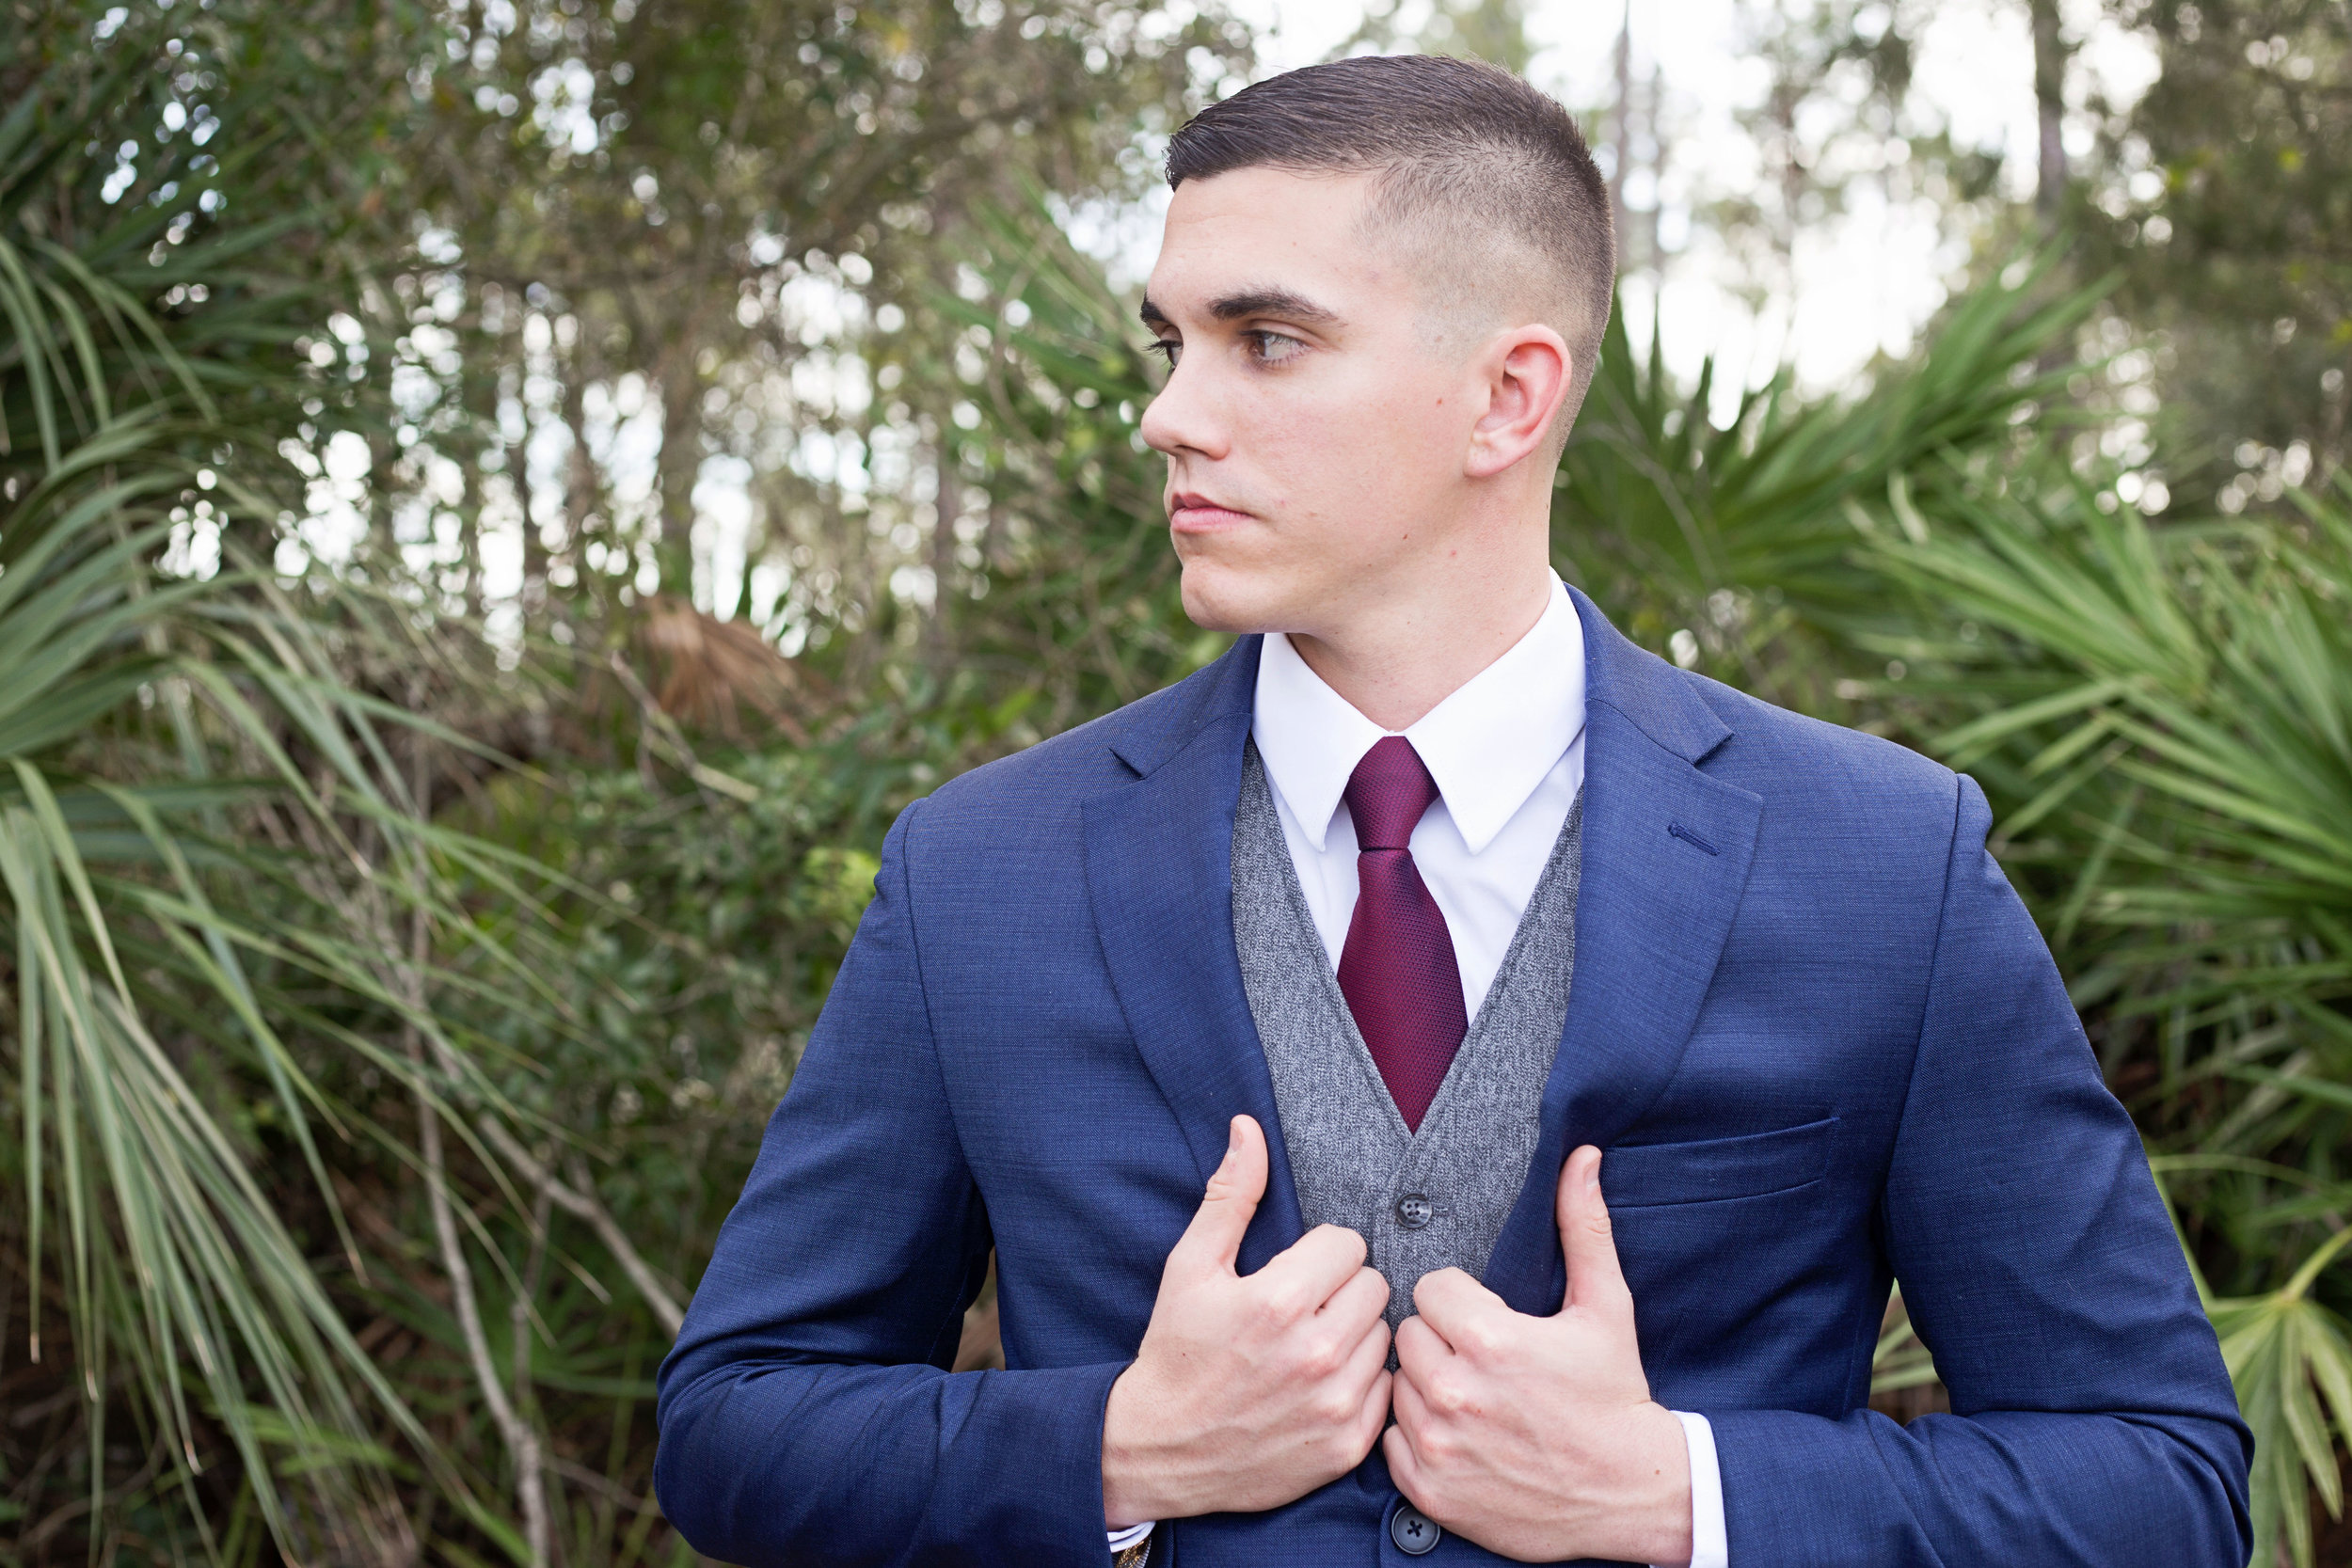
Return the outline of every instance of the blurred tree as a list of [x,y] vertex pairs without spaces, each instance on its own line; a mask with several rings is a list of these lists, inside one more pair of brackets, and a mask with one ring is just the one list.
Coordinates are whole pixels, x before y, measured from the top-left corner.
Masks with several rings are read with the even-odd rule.
[[2001,152],[1955,142],[1947,120],[1914,90],[1917,45],[1937,9],[1929,0],[1743,0],[1738,8],[1745,51],[1764,68],[1765,90],[1737,116],[1756,149],[1756,177],[1711,196],[1701,216],[1731,255],[1753,305],[1791,289],[1797,238],[1846,211],[1855,191],[1873,186],[1887,206],[1931,208],[1949,232],[1964,235],[1996,211]]
[[1534,51],[1525,32],[1530,9],[1526,0],[1368,0],[1359,27],[1333,52],[1340,56],[1366,51],[1423,53],[1483,60],[1517,73],[1524,73]]
[[374,453],[379,531],[477,595],[485,576],[537,626],[544,607],[573,634],[642,594],[684,594],[724,616],[752,600],[767,625],[859,626],[911,597],[936,602],[964,519],[948,451],[957,438],[959,330],[936,306],[959,282],[943,239],[982,200],[1037,182],[1072,203],[1130,192],[1152,172],[1137,135],[1166,134],[1248,58],[1247,33],[1184,0],[1167,6],[926,1],[882,8],[718,0],[640,8],[633,0],[460,0],[447,12],[444,58],[419,60],[394,206],[415,223],[367,329],[391,345],[389,381],[406,420],[403,449]]
[[2352,341],[2352,12],[2332,0],[2119,0],[2120,13],[2154,36],[2163,73],[2139,103],[2108,130],[2102,154],[2115,171],[2090,260],[2123,269],[2117,306],[2158,348],[2150,381],[2160,402],[2162,440],[2177,468],[2170,479],[2233,512],[2278,498],[2283,486],[2343,466]]
[[[2072,395],[2111,420],[2102,455],[2143,466],[2160,445],[2168,463],[2155,490],[2237,514],[2344,464],[2352,345],[2352,12],[2333,0],[2107,0],[2107,20],[2153,42],[2160,74],[2135,103],[2112,104],[2071,74],[2080,40],[2064,27],[2057,0],[2026,0],[2036,135],[2030,208],[2003,196],[2000,150],[1960,148],[1912,92],[1913,63],[1934,7],[1838,0],[1763,0],[1747,8],[1754,48],[1771,72],[1763,101],[1743,117],[1763,158],[1763,177],[1715,203],[1708,220],[1745,260],[1743,270],[1758,301],[1786,284],[1794,237],[1837,212],[1857,182],[1881,184],[1890,201],[1927,198],[1980,258],[2008,257],[2021,235],[2059,226],[2074,236],[2064,277],[2077,281],[2120,271],[2109,321],[2085,348],[2122,369],[2083,382]],[[2097,132],[2088,157],[2070,159],[2063,133],[2070,113]]]

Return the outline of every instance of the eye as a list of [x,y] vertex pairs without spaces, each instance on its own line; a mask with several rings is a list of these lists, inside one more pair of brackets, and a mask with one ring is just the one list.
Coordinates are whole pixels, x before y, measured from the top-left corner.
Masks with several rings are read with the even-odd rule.
[[1183,344],[1180,341],[1171,339],[1158,339],[1145,345],[1145,352],[1160,354],[1171,371],[1180,360]]
[[1301,340],[1268,329],[1255,329],[1241,334],[1251,345],[1251,356],[1262,364],[1270,366],[1284,364],[1297,357],[1306,346]]

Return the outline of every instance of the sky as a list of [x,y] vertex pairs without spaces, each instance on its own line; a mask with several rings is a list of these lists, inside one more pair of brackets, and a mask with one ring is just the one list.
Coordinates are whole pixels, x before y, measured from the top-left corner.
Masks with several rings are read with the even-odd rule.
[[[1735,119],[1738,108],[1760,99],[1767,76],[1742,48],[1742,17],[1756,0],[1645,0],[1631,8],[1633,74],[1658,70],[1663,91],[1660,126],[1671,138],[1661,230],[1680,249],[1660,268],[1660,285],[1629,279],[1627,322],[1637,341],[1646,339],[1655,313],[1670,370],[1687,379],[1712,355],[1724,398],[1792,363],[1802,385],[1816,392],[1849,388],[1876,354],[1906,352],[1969,258],[1925,206],[1889,205],[1864,190],[1847,213],[1799,235],[1791,286],[1755,308],[1740,293],[1740,267],[1689,220],[1692,198],[1737,189],[1753,176],[1756,150]],[[1917,100],[1964,145],[2003,150],[2009,195],[2031,196],[2037,134],[2026,0],[1943,0],[1918,50]],[[1614,103],[1613,46],[1629,14],[1625,0],[1531,0],[1529,36],[1538,50],[1527,75],[1581,114]],[[1324,59],[1358,28],[1362,0],[1229,0],[1234,10],[1262,30],[1261,76]],[[2080,42],[2068,100],[2078,104],[2095,88],[2119,106],[2138,96],[2156,73],[2152,47],[2110,23],[2098,0],[2061,0],[2068,35]],[[1124,281],[1149,272],[1165,192],[1096,240]],[[2089,123],[2069,126],[2076,152],[2089,151]]]

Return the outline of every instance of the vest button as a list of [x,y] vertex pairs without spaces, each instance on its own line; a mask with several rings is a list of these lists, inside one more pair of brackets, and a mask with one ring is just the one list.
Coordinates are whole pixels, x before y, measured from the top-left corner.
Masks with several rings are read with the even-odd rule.
[[1408,1229],[1418,1229],[1427,1225],[1435,1215],[1434,1205],[1428,1197],[1420,1194],[1409,1194],[1399,1198],[1395,1206],[1396,1218],[1401,1226]]
[[1417,1557],[1432,1551],[1443,1537],[1442,1528],[1408,1503],[1402,1503],[1391,1516],[1390,1529],[1392,1542],[1403,1554]]

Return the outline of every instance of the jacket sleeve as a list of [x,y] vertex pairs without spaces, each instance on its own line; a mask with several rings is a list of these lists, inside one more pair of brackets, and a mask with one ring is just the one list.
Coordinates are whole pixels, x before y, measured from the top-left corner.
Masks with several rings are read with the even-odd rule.
[[1906,1304],[1950,1394],[1952,1411],[1900,1424],[1865,1409],[1836,1420],[1783,1411],[1710,1412],[1722,1464],[1731,1568],[1846,1564],[2066,1563],[2243,1568],[2251,1548],[2246,1486],[2252,1442],[2129,1117],[2108,1090],[2044,942],[1984,844],[1992,815],[1978,785],[1962,778],[1937,943],[1913,1072],[1883,1196],[1882,1233]]
[[659,1377],[657,1488],[665,1514],[700,1553],[741,1565],[1106,1563],[1100,1467],[1103,1404],[1123,1365],[949,1374],[962,1315],[984,1275],[990,1228],[947,1103],[920,972],[908,866],[920,803],[901,816],[885,842],[876,890],[797,1071]]

